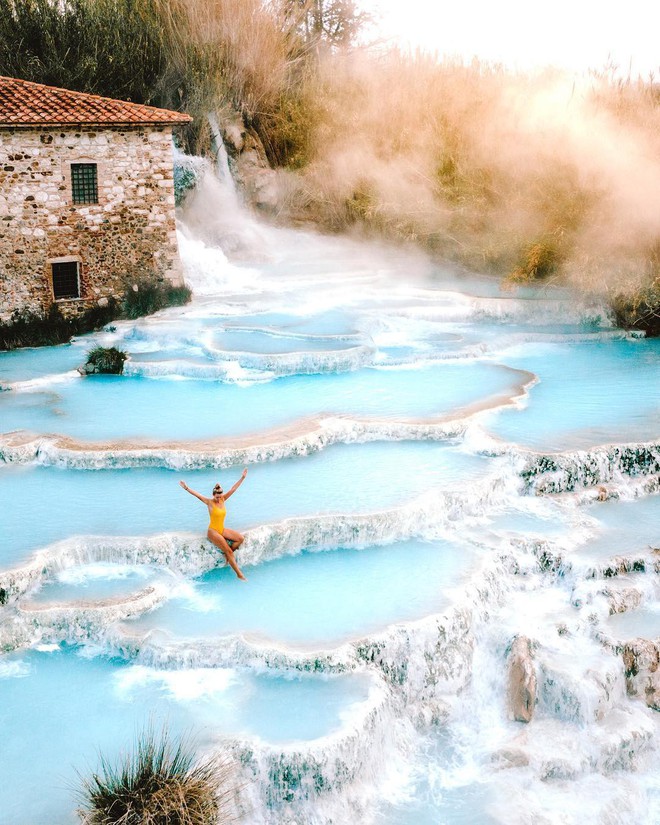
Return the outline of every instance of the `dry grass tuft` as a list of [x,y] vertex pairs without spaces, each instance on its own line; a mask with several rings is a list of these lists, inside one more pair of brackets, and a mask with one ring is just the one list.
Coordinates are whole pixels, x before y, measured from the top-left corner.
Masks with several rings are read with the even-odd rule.
[[150,729],[138,737],[134,752],[126,757],[117,765],[110,765],[105,759],[101,759],[101,771],[88,779],[83,779],[81,795],[85,805],[78,812],[83,825],[223,825],[232,821],[229,809],[235,790],[228,764],[215,757],[196,764],[193,750],[188,743],[173,743],[165,730],[158,736]]

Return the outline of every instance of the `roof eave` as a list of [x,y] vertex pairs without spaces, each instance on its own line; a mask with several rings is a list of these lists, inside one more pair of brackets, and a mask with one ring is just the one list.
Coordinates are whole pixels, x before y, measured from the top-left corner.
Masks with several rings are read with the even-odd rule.
[[192,122],[192,117],[186,117],[188,118],[175,121],[90,121],[76,121],[66,122],[58,121],[20,122],[0,121],[0,129],[10,129],[23,128],[27,129],[42,128],[82,128],[86,127],[107,128],[112,128],[116,127],[127,128],[153,127],[158,126],[162,127],[167,126],[173,127],[185,125]]

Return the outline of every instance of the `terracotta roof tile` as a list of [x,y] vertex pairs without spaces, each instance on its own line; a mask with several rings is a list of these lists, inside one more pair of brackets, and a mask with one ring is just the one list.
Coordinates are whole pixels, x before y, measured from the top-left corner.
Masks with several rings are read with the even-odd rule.
[[93,124],[97,125],[166,124],[177,124],[190,122],[192,118],[186,114],[49,86],[18,79],[0,76],[0,126],[28,126]]

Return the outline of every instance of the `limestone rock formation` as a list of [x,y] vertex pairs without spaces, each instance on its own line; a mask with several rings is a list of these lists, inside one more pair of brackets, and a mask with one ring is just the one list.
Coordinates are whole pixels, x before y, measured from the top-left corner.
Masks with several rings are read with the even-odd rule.
[[656,641],[638,638],[630,641],[623,648],[623,658],[625,667],[626,683],[628,695],[644,699],[648,707],[660,711],[660,644]]
[[222,137],[232,162],[233,171],[236,182],[245,195],[247,200],[258,209],[265,212],[273,213],[277,210],[279,198],[278,175],[270,166],[262,142],[254,130],[245,126],[241,116],[237,114],[234,118],[224,120],[222,126]]
[[534,665],[531,641],[526,636],[517,636],[512,643],[509,658],[508,696],[509,710],[509,717],[517,721],[526,722],[531,721],[536,703],[537,679]]

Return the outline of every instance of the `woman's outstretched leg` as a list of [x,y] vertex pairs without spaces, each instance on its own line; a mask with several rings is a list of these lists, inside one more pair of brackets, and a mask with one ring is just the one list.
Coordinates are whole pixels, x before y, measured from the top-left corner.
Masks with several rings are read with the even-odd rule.
[[234,553],[227,543],[226,539],[216,531],[209,529],[207,533],[208,539],[217,547],[221,550],[225,557],[227,562],[234,571],[239,579],[243,580],[247,580],[237,564],[234,555]]

